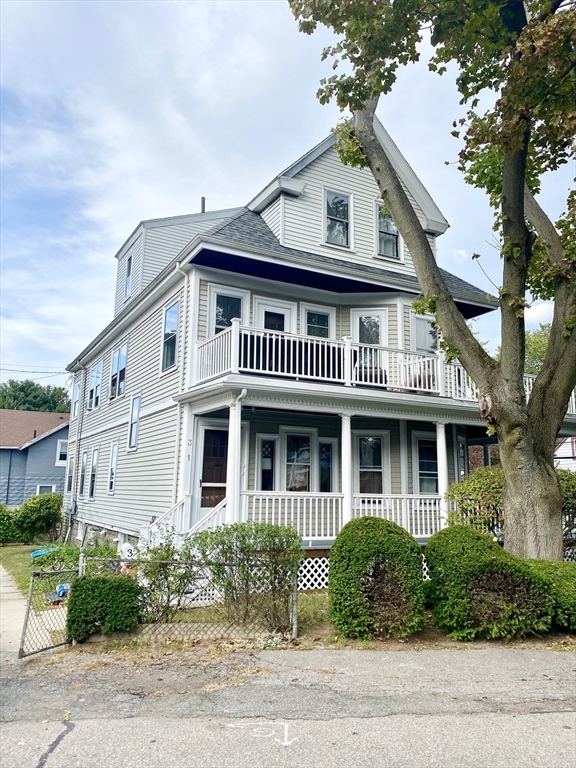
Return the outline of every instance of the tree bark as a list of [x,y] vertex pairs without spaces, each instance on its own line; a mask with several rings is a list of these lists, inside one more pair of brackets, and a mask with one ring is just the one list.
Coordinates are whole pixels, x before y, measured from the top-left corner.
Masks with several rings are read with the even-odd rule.
[[[532,240],[525,223],[524,190],[526,150],[505,158],[503,180],[503,223],[505,239],[503,285],[500,307],[502,319],[502,364],[498,363],[485,352],[466,324],[443,280],[424,231],[393,168],[375,134],[373,124],[378,98],[373,98],[354,114],[354,129],[361,148],[380,190],[382,198],[409,249],[423,294],[434,301],[436,319],[444,338],[450,346],[457,349],[460,361],[482,392],[479,402],[482,418],[497,431],[504,474],[505,549],[519,556],[555,560],[562,559],[562,495],[554,468],[554,446],[567,406],[570,393],[576,384],[576,331],[566,335],[566,319],[574,294],[573,280],[559,280],[557,291],[560,300],[555,310],[553,343],[542,371],[534,384],[531,399],[527,406],[524,385],[524,306],[528,266],[531,258]],[[529,213],[541,212],[532,197],[528,202]],[[553,247],[557,255],[557,242]]]

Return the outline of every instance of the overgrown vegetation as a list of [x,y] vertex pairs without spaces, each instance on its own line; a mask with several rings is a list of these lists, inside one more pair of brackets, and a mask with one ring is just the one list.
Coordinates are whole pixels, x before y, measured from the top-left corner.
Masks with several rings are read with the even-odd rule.
[[200,533],[191,540],[191,545],[197,549],[199,559],[204,564],[212,582],[223,598],[224,609],[229,619],[235,622],[257,621],[263,623],[268,631],[277,632],[286,631],[290,625],[290,595],[302,556],[300,536],[291,528],[263,523],[246,522],[218,528]]
[[336,628],[347,636],[359,638],[380,637],[402,637],[421,630],[424,623],[424,592],[420,548],[412,536],[405,530],[392,522],[373,517],[363,517],[348,522],[337,537],[331,550],[329,577],[330,619]]
[[[457,508],[449,513],[449,524],[467,524],[481,531],[488,531],[493,534],[499,534],[504,527],[503,496],[504,473],[501,467],[483,467],[476,469],[466,477],[450,486],[446,494],[446,499],[457,504]],[[573,547],[573,538],[576,533],[576,474],[564,469],[558,469],[556,472],[563,496],[562,515],[563,533],[565,548]]]
[[62,519],[61,515],[62,495],[58,493],[48,493],[31,497],[16,510],[10,511],[6,505],[0,505],[0,543],[4,544],[9,542],[30,543],[36,538],[42,536],[48,536],[51,540],[55,540]]
[[[60,543],[52,547],[48,547],[46,553],[37,557],[35,562],[37,566],[44,570],[59,570],[78,567],[80,555],[80,548],[74,544]],[[102,544],[91,546],[85,548],[85,553],[88,558],[96,557],[105,560],[119,559],[119,555],[116,548],[106,541]]]
[[437,533],[428,541],[426,553],[431,579],[430,597],[433,612],[439,627],[447,631],[456,639],[473,639],[477,637],[496,638],[520,637],[549,631],[554,618],[555,602],[547,580],[526,560],[506,552],[488,536],[468,526],[451,526]]
[[0,563],[9,573],[13,578],[22,594],[27,595],[30,582],[30,577],[34,564],[30,554],[38,546],[34,545],[9,544],[0,548]]
[[82,642],[94,633],[108,634],[115,631],[131,631],[137,626],[139,613],[139,587],[135,579],[130,576],[106,577],[86,576],[75,581],[72,586],[68,602],[67,629],[69,638]]

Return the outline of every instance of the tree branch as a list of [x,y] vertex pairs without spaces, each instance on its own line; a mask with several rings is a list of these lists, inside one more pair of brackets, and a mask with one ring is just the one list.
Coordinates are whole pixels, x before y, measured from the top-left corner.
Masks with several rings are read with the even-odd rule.
[[557,263],[564,257],[564,249],[558,233],[555,227],[547,215],[541,207],[527,186],[525,184],[524,191],[524,198],[525,214],[527,219],[537,232],[545,244],[551,263]]

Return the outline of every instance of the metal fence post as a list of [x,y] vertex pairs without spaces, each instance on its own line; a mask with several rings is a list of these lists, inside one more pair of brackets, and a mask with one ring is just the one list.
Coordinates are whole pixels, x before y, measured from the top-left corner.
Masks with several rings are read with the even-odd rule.
[[292,640],[296,640],[298,635],[298,575],[299,571],[296,571],[293,577],[293,580],[291,596],[291,617],[292,635],[291,633]]

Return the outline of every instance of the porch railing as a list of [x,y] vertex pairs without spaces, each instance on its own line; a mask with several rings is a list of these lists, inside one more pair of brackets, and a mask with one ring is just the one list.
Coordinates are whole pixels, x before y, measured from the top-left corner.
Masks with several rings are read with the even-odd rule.
[[404,528],[415,537],[427,538],[440,529],[442,521],[441,516],[441,496],[398,495],[379,495],[375,496],[360,494],[354,494],[353,499],[353,517],[372,516],[379,517],[393,522]]
[[186,495],[172,506],[169,510],[148,524],[140,528],[140,546],[150,546],[154,537],[161,529],[165,531],[172,529],[177,533],[181,533],[187,530],[190,524],[191,495]]
[[[438,395],[464,401],[477,401],[479,389],[459,362],[446,363],[442,354],[423,354],[392,348],[354,343],[348,338],[341,341],[272,331],[240,325],[235,319],[231,327],[205,341],[198,343],[196,361],[196,384],[230,373],[243,373],[306,380],[349,386],[367,386],[385,389]],[[531,393],[534,377],[526,374],[524,381],[527,396]],[[568,409],[568,414],[576,414],[576,393],[572,393]]]
[[274,524],[294,528],[305,539],[333,539],[342,528],[342,494],[287,493],[275,492],[248,491],[241,493],[242,501],[241,507],[243,519]]
[[225,524],[226,522],[227,498],[224,498],[219,504],[207,513],[194,525],[186,532],[186,535],[191,535],[198,532],[208,530]]

